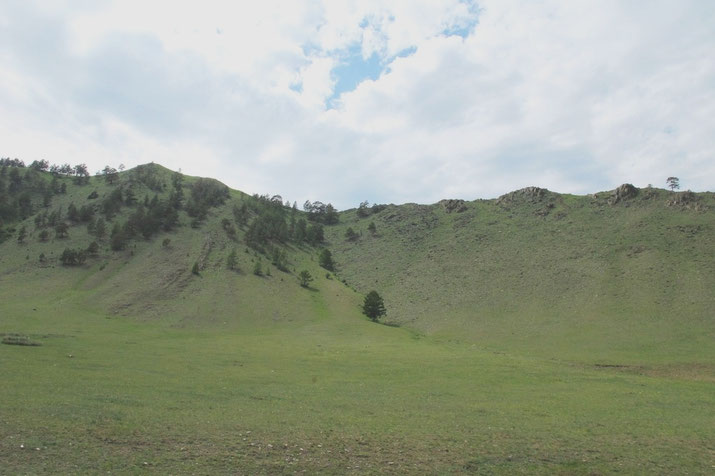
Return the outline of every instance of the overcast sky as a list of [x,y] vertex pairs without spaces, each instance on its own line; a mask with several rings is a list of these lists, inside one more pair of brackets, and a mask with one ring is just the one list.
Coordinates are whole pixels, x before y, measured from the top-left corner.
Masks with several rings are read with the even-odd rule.
[[378,1],[213,1],[95,0],[57,1],[3,0],[0,4],[0,156],[57,163],[87,163],[92,173],[107,164],[132,166],[153,161],[187,174],[214,177],[244,192],[278,194],[291,201],[320,200],[348,209],[365,200],[381,203],[431,203],[444,198],[490,198],[531,184],[560,192],[583,194],[612,189],[624,182],[664,187],[667,176],[679,176],[684,189],[715,190],[715,0],[628,1],[404,0]]

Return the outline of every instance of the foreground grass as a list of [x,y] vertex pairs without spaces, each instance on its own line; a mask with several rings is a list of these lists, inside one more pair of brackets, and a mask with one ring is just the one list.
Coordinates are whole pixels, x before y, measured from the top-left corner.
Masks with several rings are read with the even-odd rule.
[[3,299],[0,333],[19,333],[43,344],[36,347],[0,345],[0,460],[4,474],[63,473],[192,473],[196,474],[317,473],[565,473],[711,473],[713,465],[715,391],[712,381],[644,374],[628,369],[588,366],[492,352],[478,346],[440,341],[362,320],[337,288],[325,287],[314,299],[313,313],[298,325],[256,328],[230,322],[202,329],[173,327],[160,320],[143,322],[89,312],[78,296],[69,296],[60,306],[47,302]]

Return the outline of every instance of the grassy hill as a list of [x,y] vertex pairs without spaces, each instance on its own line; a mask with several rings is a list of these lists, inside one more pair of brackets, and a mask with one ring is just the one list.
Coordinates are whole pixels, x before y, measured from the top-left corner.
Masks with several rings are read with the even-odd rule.
[[[714,360],[714,195],[625,187],[583,198],[527,188],[494,200],[394,206],[339,213],[337,224],[325,224],[323,242],[306,214],[278,204],[278,197],[251,197],[212,181],[179,175],[152,163],[114,176],[82,179],[23,168],[10,191],[10,167],[0,167],[3,241],[0,245],[0,336],[6,345],[0,345],[0,473],[241,474],[495,474],[709,473],[712,469]],[[373,288],[386,298],[388,326],[371,323],[359,310],[363,295]],[[83,253],[83,263],[62,265],[64,249],[86,251],[96,241],[97,251]],[[318,252],[328,246],[337,264],[335,274],[318,266]],[[47,223],[54,211],[69,226],[65,238]],[[68,214],[71,204],[93,216],[71,220]],[[305,289],[296,277],[305,269],[316,279]],[[229,270],[226,259],[235,248],[238,266]],[[97,219],[106,221],[106,234],[96,233]],[[359,236],[346,240],[348,226]],[[262,275],[253,274],[260,259]]]
[[[715,296],[715,194],[673,193],[656,189],[623,188],[590,196],[562,195],[535,188],[520,190],[496,199],[467,202],[444,201],[434,205],[391,206],[361,219],[354,210],[343,213],[340,225],[328,229],[327,237],[343,278],[362,293],[376,288],[385,298],[389,321],[431,334],[467,341],[495,350],[512,351],[545,357],[617,364],[697,363],[709,367],[712,376]],[[361,236],[352,242],[344,237],[348,226]],[[375,234],[366,230],[370,222],[375,223]]]

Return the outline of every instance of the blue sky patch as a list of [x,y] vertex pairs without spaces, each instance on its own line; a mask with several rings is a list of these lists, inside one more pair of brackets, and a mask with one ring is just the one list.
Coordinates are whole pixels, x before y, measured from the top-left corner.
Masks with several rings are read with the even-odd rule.
[[446,36],[458,36],[462,38],[466,38],[471,34],[478,23],[478,18],[480,9],[473,1],[467,0],[460,2],[466,5],[472,17],[464,18],[462,23],[449,26],[443,30],[442,34]]
[[326,104],[328,108],[332,108],[335,102],[342,93],[355,90],[360,83],[368,79],[373,80],[378,79],[385,66],[380,60],[377,54],[373,53],[369,58],[364,59],[362,54],[360,45],[356,44],[348,50],[347,54],[341,61],[339,65],[332,70],[332,74],[336,81],[335,87],[332,96],[327,99]]
[[459,36],[463,38],[467,38],[473,30],[477,22],[462,25],[455,25],[442,31],[445,36]]

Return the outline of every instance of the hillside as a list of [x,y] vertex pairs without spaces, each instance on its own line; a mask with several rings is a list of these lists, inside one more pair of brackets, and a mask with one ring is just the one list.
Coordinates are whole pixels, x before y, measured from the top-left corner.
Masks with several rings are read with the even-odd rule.
[[[108,167],[99,176],[14,164],[0,166],[0,346],[0,474],[549,474],[674,473],[708,474],[712,468],[715,357],[713,316],[715,280],[714,195],[627,187],[582,198],[530,187],[493,200],[447,200],[431,205],[379,205],[340,212],[318,201],[301,211],[276,196],[249,196],[213,180],[183,176],[153,163],[120,173]],[[388,312],[381,325],[369,321],[360,310],[364,294],[375,288],[384,297]],[[324,249],[332,251],[334,271],[319,266]],[[302,287],[297,276],[305,269],[315,280]]]
[[[618,189],[589,196],[563,195],[536,188],[523,189],[495,199],[467,202],[446,200],[434,205],[392,205],[361,219],[355,209],[341,214],[341,225],[329,228],[326,235],[335,256],[340,276],[362,293],[374,288],[384,294],[390,322],[411,327],[426,333],[464,340],[497,350],[521,351],[556,358],[624,359],[614,363],[696,361],[709,365],[713,362],[715,262],[715,193],[667,192],[623,186]],[[344,234],[351,227],[360,237],[350,241]],[[369,223],[375,223],[375,234],[368,231]]]
[[[544,357],[634,364],[696,362],[709,366],[713,356],[709,346],[715,331],[711,311],[715,306],[715,195],[711,193],[672,192],[628,186],[590,196],[563,195],[534,187],[520,190],[493,200],[445,200],[435,205],[365,206],[340,213],[317,201],[307,213],[282,202],[279,196],[251,197],[211,180],[185,177],[152,163],[120,174],[79,178],[25,168],[2,167],[6,203],[15,200],[17,220],[4,226],[0,270],[5,281],[30,275],[47,287],[74,280],[96,310],[145,319],[161,316],[185,325],[197,319],[197,310],[208,304],[216,321],[227,311],[240,308],[244,315],[271,315],[277,322],[287,318],[288,309],[307,299],[297,283],[297,273],[306,268],[316,280],[315,288],[334,277],[318,265],[318,252],[325,247],[333,252],[337,278],[362,295],[374,289],[384,296],[388,312],[385,322],[433,336],[460,340],[498,351],[526,352]],[[99,246],[77,266],[61,265],[63,250],[84,250],[94,241]],[[228,273],[226,261],[232,250],[236,252],[236,269]],[[66,236],[60,238],[55,228],[60,223],[68,224]],[[252,273],[258,260],[264,269],[260,280]],[[97,221],[104,221],[102,235],[93,230]],[[9,192],[22,171],[14,196]],[[27,236],[17,240],[22,227]],[[200,274],[190,272],[195,263]]]
[[[317,282],[328,281],[325,270],[317,266],[317,248],[321,243],[308,235],[320,226],[303,222],[303,235],[298,240],[288,236],[288,225],[304,212],[294,211],[275,198],[248,196],[212,180],[183,176],[153,163],[108,177],[104,174],[78,181],[76,177],[17,167],[2,167],[3,177],[21,173],[20,186],[15,194],[6,193],[7,208],[16,208],[17,196],[29,201],[27,217],[5,224],[0,259],[0,277],[6,289],[23,288],[55,289],[66,285],[86,297],[86,305],[101,312],[144,319],[160,318],[178,325],[207,325],[224,320],[226,313],[240,308],[242,319],[255,324],[253,318],[271,316],[261,323],[292,321],[291,312],[315,300],[298,285],[297,274],[303,269],[310,270]],[[63,263],[62,256],[66,249],[83,254],[79,262]],[[233,250],[236,257],[234,269],[228,270],[227,259]],[[57,228],[67,224],[65,236],[60,236]],[[96,252],[86,251],[93,242],[97,244]],[[253,274],[258,261],[261,268],[260,275]],[[26,230],[22,240],[18,240],[21,228]],[[102,232],[98,234],[96,224],[101,221]],[[196,263],[198,273],[191,272]]]

